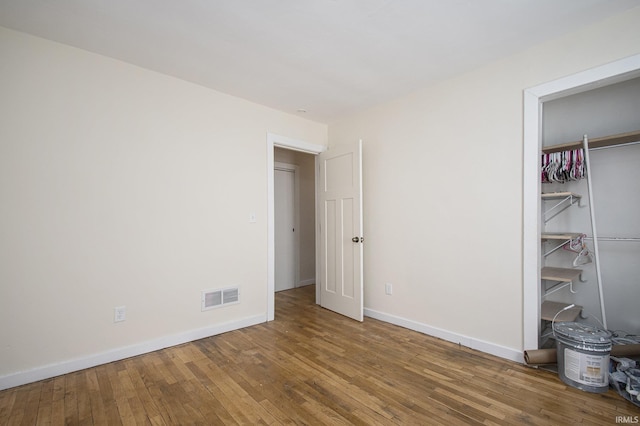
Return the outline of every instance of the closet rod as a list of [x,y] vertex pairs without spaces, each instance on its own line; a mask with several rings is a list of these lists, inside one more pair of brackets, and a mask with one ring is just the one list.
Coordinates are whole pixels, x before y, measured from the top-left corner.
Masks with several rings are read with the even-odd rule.
[[[589,149],[604,148],[602,147],[626,145],[640,142],[640,130],[624,133],[597,138],[592,138],[587,145]],[[582,148],[587,149],[584,145],[584,138],[583,140],[556,145],[542,147],[542,153],[547,154]]]
[[597,147],[590,147],[589,150],[593,151],[597,150],[601,150],[605,149],[623,147],[621,146],[626,146],[640,144],[640,141],[635,141],[637,142],[632,142],[624,143],[613,145]]
[[[640,242],[640,238],[636,238],[616,237],[598,237],[596,238],[600,241],[625,241]],[[584,237],[584,239],[589,240],[593,240],[593,237]]]

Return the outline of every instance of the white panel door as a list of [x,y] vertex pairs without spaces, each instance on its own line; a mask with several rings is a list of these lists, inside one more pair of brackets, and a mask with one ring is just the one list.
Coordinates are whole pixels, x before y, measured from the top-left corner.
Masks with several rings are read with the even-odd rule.
[[280,291],[294,288],[296,275],[295,228],[295,172],[291,170],[274,169],[274,193],[275,215],[275,291]]
[[362,215],[361,141],[353,145],[331,148],[318,156],[319,167],[318,200],[320,227],[320,264],[319,273],[321,306],[359,321],[363,321],[363,248]]

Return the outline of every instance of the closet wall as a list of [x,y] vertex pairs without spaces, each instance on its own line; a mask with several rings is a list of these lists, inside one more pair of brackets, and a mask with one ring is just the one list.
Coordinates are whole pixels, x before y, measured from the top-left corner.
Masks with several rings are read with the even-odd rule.
[[[589,171],[593,186],[594,208],[599,239],[600,262],[608,329],[640,334],[640,241],[607,241],[603,238],[640,238],[640,151],[640,144],[626,146],[590,151],[591,167]],[[640,129],[640,79],[635,79],[543,103],[543,145],[547,146],[580,140],[585,133],[591,138],[633,131]],[[600,318],[600,310],[594,262],[582,267],[587,283],[577,283],[574,287],[575,294],[570,293],[569,287],[546,298],[568,303],[576,303],[583,306],[585,315]],[[588,207],[574,206],[546,223],[546,232],[580,232],[592,236]],[[571,191],[583,195],[583,206],[589,201],[586,180],[561,184],[542,184],[543,192]],[[560,250],[546,258],[546,266],[570,266],[576,253]],[[588,249],[593,250],[593,240],[586,239]],[[598,320],[591,318],[588,322],[597,324]]]

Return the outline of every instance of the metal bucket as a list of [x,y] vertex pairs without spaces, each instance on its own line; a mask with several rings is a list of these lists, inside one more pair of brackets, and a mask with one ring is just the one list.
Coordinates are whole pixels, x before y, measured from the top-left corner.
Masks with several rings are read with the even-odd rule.
[[610,353],[612,345],[610,332],[589,325],[573,322],[556,323],[553,329],[557,344],[557,360],[559,377],[564,383],[587,392],[600,393],[607,392],[609,385],[608,374]]

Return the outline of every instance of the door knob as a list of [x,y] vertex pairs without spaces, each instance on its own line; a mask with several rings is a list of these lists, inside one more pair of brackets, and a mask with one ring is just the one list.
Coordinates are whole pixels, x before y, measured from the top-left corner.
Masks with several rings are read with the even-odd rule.
[[357,237],[353,237],[352,240],[355,244],[356,243],[360,242],[360,238],[356,236]]

